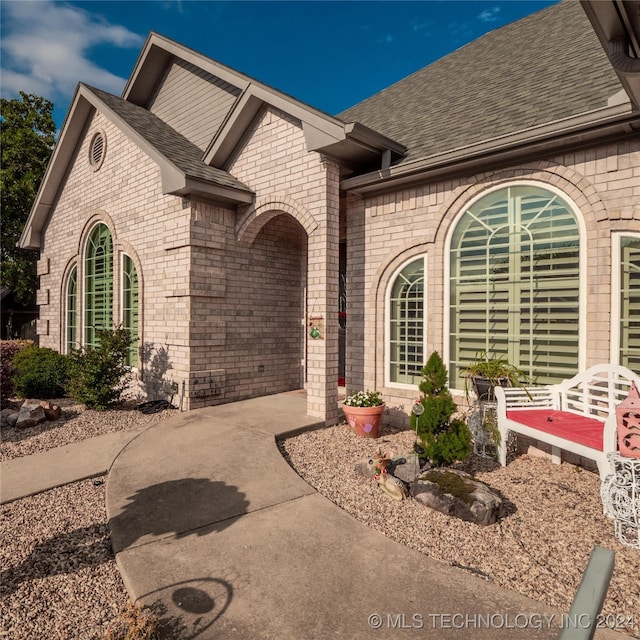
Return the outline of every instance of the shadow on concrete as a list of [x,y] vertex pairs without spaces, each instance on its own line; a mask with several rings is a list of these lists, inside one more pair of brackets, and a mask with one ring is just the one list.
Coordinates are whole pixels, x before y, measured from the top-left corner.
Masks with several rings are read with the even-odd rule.
[[199,637],[215,623],[227,609],[233,598],[233,587],[228,581],[216,578],[202,577],[171,584],[144,595],[143,598],[146,602],[153,601],[149,608],[158,617],[160,637],[164,640],[174,639],[191,640]]
[[223,530],[234,522],[233,518],[246,513],[249,503],[245,498],[245,494],[236,487],[220,481],[214,481],[204,478],[187,478],[159,483],[139,490],[132,496],[127,498],[128,502],[118,515],[109,519],[108,526],[110,530],[114,553],[118,553],[130,547],[147,536],[162,537],[172,534],[176,539],[193,534],[200,536]]

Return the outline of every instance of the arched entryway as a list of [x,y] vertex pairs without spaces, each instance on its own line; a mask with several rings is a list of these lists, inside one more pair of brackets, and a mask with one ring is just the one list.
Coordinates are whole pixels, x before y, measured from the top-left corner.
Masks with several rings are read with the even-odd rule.
[[251,283],[252,296],[245,302],[245,310],[253,325],[252,338],[249,346],[255,358],[257,374],[254,383],[259,387],[253,392],[272,393],[304,388],[305,382],[305,297],[307,278],[307,234],[304,228],[292,215],[282,212],[270,212],[255,223],[266,221],[255,234],[249,253],[246,268],[246,281]]

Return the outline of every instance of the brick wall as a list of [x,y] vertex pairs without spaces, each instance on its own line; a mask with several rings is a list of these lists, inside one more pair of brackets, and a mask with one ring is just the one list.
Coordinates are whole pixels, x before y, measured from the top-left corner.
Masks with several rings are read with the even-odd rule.
[[265,222],[282,213],[294,218],[305,229],[307,236],[307,316],[321,316],[324,321],[323,339],[313,340],[307,339],[305,347],[308,407],[309,414],[325,418],[329,424],[337,419],[338,328],[337,304],[338,294],[339,218],[339,183],[338,166],[314,152],[307,152],[301,122],[277,110],[268,108],[256,122],[242,149],[230,164],[229,171],[256,192],[256,204],[240,216],[236,230],[239,244],[249,244]]
[[[183,244],[189,233],[189,215],[184,212],[182,199],[161,194],[159,168],[141,150],[132,143],[108,120],[98,113],[89,124],[88,129],[44,232],[41,264],[48,264],[48,273],[40,278],[40,295],[49,290],[49,304],[40,307],[40,319],[48,325],[48,335],[40,335],[41,345],[64,351],[63,323],[65,278],[74,262],[78,265],[79,301],[83,299],[83,264],[79,259],[92,225],[99,221],[109,225],[114,242],[114,267],[115,291],[119,291],[120,252],[126,252],[134,259],[138,272],[140,292],[140,345],[146,370],[153,364],[156,371],[168,360],[173,378],[185,375],[189,365],[188,339],[189,319],[189,306],[186,301],[172,298],[184,285],[184,274],[189,271],[189,254],[180,250],[171,250],[173,246]],[[101,128],[105,132],[107,143],[105,159],[100,169],[94,172],[88,161],[88,147],[94,133]],[[114,297],[114,322],[120,319],[120,301],[117,293]],[[157,381],[146,379],[143,384],[154,390]]]
[[384,355],[385,349],[385,291],[394,271],[412,257],[427,253],[427,335],[426,356],[434,350],[444,353],[447,339],[444,335],[445,294],[444,271],[446,238],[455,220],[469,200],[491,187],[517,180],[533,180],[542,185],[554,185],[576,203],[582,215],[586,232],[584,245],[587,267],[586,276],[588,297],[585,340],[588,335],[585,366],[610,360],[611,260],[612,231],[640,231],[640,141],[632,140],[528,163],[510,169],[426,184],[392,193],[362,198],[354,194],[347,199],[348,241],[348,291],[347,380],[348,391],[360,388],[382,389],[389,405],[397,409],[395,416],[408,413],[417,391],[385,387]]
[[[307,153],[301,123],[277,111],[266,111],[231,164],[231,172],[256,191],[256,205],[239,210],[162,194],[159,168],[100,113],[93,118],[46,229],[40,266],[41,344],[64,351],[64,283],[71,267],[78,264],[81,301],[83,265],[78,259],[92,225],[101,220],[112,232],[117,267],[123,250],[135,260],[140,283],[140,319],[141,357],[138,385],[140,392],[150,398],[166,397],[176,392],[185,409],[304,387],[306,370],[310,412],[333,422],[337,413],[338,167],[315,153]],[[106,159],[97,172],[88,163],[88,146],[95,132],[102,129],[107,137]],[[306,343],[306,317],[309,313],[325,316],[324,339]],[[114,296],[114,320],[118,322],[120,301]],[[119,291],[119,268],[115,269],[115,291]]]

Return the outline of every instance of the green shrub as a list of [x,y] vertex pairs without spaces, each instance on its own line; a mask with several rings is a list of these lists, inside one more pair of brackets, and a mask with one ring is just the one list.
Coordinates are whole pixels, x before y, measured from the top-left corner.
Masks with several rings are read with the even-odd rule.
[[40,347],[34,345],[20,351],[14,357],[13,362],[16,372],[14,380],[16,393],[21,397],[30,398],[56,398],[65,395],[67,363],[65,356],[52,349]]
[[130,369],[126,364],[129,348],[132,343],[131,335],[125,330],[119,327],[112,330],[103,330],[97,331],[98,346],[94,349],[83,349],[72,352],[69,356],[69,381],[67,389],[70,395],[90,409],[105,410],[120,400],[123,392],[127,386]]
[[64,395],[64,389],[67,379],[67,359],[58,352],[46,347],[38,347],[34,345],[18,352],[13,359],[13,365],[16,371],[14,380],[15,382],[16,394],[22,398],[59,398]]
[[29,340],[0,340],[0,401],[3,403],[15,394],[14,377],[16,372],[13,363],[13,359],[18,352],[33,345],[33,341]]
[[458,409],[446,385],[448,375],[442,359],[437,352],[433,353],[421,371],[422,379],[418,387],[422,393],[420,401],[425,411],[419,416],[411,415],[411,428],[416,431],[425,453],[433,466],[448,465],[455,461],[468,457],[472,449],[471,434],[465,422],[451,417]]

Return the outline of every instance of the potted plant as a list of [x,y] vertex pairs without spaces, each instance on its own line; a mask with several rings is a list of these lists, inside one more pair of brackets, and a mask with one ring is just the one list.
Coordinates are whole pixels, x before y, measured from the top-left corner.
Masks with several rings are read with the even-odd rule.
[[343,410],[347,421],[353,432],[358,436],[370,438],[379,438],[381,429],[381,419],[386,407],[380,393],[372,391],[358,391],[348,396],[343,403]]
[[508,362],[504,357],[494,358],[490,357],[488,353],[484,351],[477,354],[475,360],[460,373],[466,378],[465,387],[468,396],[470,384],[478,399],[484,402],[495,402],[495,395],[494,390],[496,386],[508,387],[513,386],[521,386],[530,382],[530,377],[514,365]]

